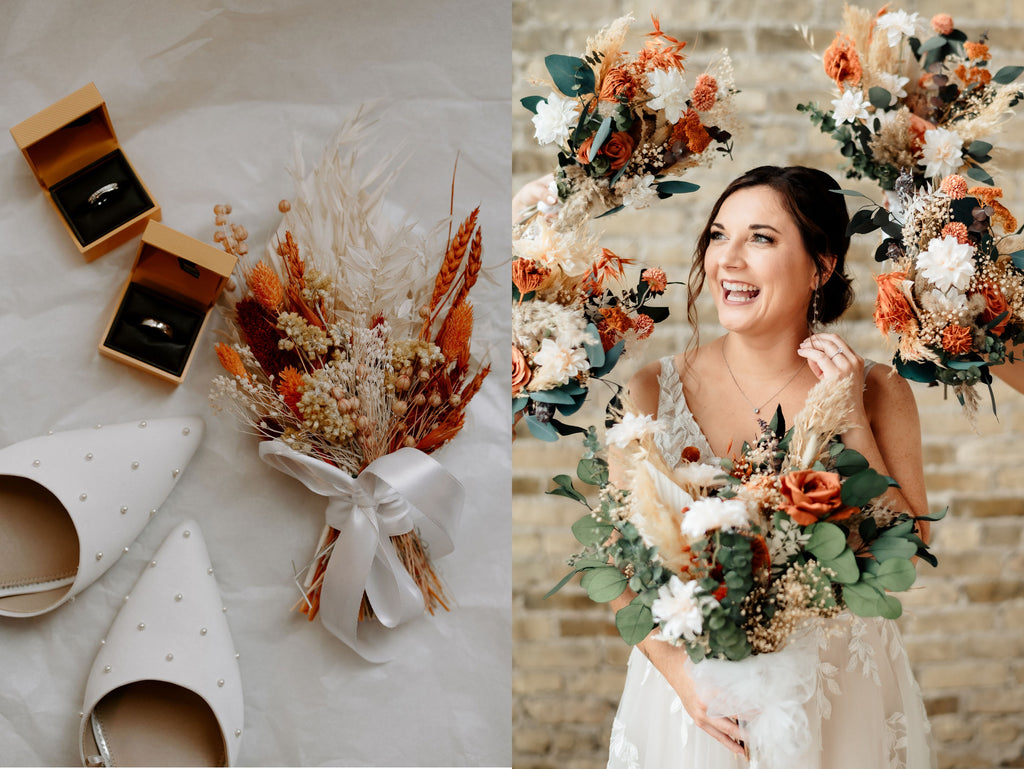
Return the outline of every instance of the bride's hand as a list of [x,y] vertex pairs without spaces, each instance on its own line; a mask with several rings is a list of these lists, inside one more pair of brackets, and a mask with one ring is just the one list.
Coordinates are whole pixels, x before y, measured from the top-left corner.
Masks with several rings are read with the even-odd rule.
[[[864,382],[864,359],[860,356],[837,334],[829,333],[818,333],[810,336],[802,342],[797,353],[806,359],[810,368],[818,379],[839,379],[853,376],[859,382]],[[862,396],[854,406],[861,412],[865,410]],[[855,388],[855,392],[862,393],[862,388]]]
[[[745,755],[740,727],[735,719],[726,717],[713,718],[708,715],[706,706],[698,696],[694,682],[686,668],[687,655],[684,649],[659,641],[645,641],[643,646],[649,646],[643,650],[670,684],[680,699],[684,708],[698,727],[702,729],[732,752],[742,756]],[[657,658],[657,662],[651,657],[651,651]]]
[[514,196],[512,202],[512,214],[514,222],[518,220],[526,209],[535,206],[539,201],[549,205],[557,204],[557,196],[551,193],[550,185],[554,178],[551,173],[525,184]]

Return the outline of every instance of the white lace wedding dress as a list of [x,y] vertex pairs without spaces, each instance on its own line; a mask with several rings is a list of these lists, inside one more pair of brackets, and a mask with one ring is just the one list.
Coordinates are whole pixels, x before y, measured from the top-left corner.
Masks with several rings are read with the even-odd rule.
[[[805,706],[815,746],[796,769],[931,769],[936,765],[931,749],[930,730],[918,685],[912,675],[902,640],[894,621],[860,618],[845,612],[835,618],[818,621],[813,629],[818,646],[817,688]],[[629,658],[625,687],[611,731],[609,769],[746,769],[748,761],[732,753],[694,724],[668,682],[636,647]],[[658,420],[663,429],[655,438],[665,458],[680,457],[684,447],[698,448],[704,461],[713,458],[712,450],[689,409],[671,356],[661,360]]]

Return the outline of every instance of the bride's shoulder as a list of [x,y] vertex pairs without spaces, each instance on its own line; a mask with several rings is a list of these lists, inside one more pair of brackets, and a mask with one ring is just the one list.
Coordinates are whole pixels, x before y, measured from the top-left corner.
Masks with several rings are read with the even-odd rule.
[[865,407],[871,417],[882,415],[889,417],[905,416],[910,411],[916,416],[917,409],[915,398],[908,381],[897,373],[893,367],[875,362],[865,374]]
[[659,401],[663,377],[668,374],[668,370],[676,371],[676,356],[667,356],[660,359],[650,362],[636,372],[631,378],[627,386],[628,396],[634,410],[640,413],[657,417]]

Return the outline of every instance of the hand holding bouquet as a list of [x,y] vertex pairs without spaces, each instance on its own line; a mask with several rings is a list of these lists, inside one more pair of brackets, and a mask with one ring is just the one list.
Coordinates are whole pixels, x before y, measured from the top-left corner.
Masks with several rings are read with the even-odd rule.
[[468,296],[482,269],[482,244],[474,210],[449,237],[446,249],[435,249],[438,231],[423,239],[409,222],[393,223],[382,212],[383,197],[392,178],[387,159],[364,176],[357,150],[370,125],[362,112],[340,130],[317,167],[307,176],[298,153],[293,171],[297,193],[293,201],[280,203],[283,218],[262,259],[249,256],[246,228],[228,222],[229,206],[217,206],[218,243],[239,257],[239,285],[227,308],[235,340],[216,349],[226,373],[215,380],[211,398],[216,406],[230,409],[261,440],[260,457],[328,499],[327,523],[311,564],[300,575],[303,611],[312,619],[320,612],[327,628],[368,659],[381,659],[379,626],[390,628],[446,604],[443,588],[430,560],[452,551],[452,536],[462,504],[462,486],[428,455],[453,438],[463,426],[466,408],[489,372],[471,354],[473,309]]
[[1021,89],[1013,84],[1024,68],[1012,65],[993,69],[987,41],[969,42],[947,13],[931,18],[932,37],[918,37],[925,27],[917,14],[885,7],[876,14],[848,5],[844,11],[844,26],[823,54],[824,71],[835,84],[836,96],[829,111],[812,104],[798,105],[824,133],[831,135],[848,163],[847,176],[874,179],[884,191],[892,191],[902,170],[911,172],[915,189],[923,187],[928,181],[957,173],[988,185],[994,182],[982,165],[990,160],[991,138],[1013,114],[1012,108],[1022,97]]

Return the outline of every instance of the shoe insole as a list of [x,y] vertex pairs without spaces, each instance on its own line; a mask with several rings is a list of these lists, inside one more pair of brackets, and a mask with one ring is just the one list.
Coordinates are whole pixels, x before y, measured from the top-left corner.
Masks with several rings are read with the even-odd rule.
[[[224,740],[216,718],[204,699],[192,691],[171,683],[156,681],[141,681],[118,687],[102,698],[93,712],[96,717],[113,766],[183,767],[227,765]],[[86,718],[83,728],[83,750],[86,757],[100,755],[90,720]]]
[[51,606],[66,595],[77,572],[79,560],[79,541],[73,522],[64,507],[51,492],[32,480],[15,476],[0,475],[0,609],[15,612],[35,612]]

